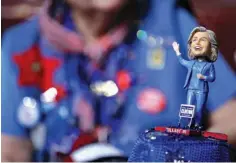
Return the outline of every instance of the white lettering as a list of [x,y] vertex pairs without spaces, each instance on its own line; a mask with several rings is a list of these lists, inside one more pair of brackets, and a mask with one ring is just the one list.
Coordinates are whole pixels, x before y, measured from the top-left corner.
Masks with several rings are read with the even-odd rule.
[[186,114],[193,114],[193,110],[189,110],[181,109],[181,113]]

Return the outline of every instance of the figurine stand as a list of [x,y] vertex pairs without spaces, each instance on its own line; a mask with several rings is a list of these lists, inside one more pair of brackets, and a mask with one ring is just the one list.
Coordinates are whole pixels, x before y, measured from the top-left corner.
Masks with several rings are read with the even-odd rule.
[[228,136],[225,134],[210,132],[197,130],[189,129],[184,129],[172,127],[155,127],[155,131],[162,132],[162,133],[175,134],[187,136],[203,137],[206,138],[216,140],[227,142],[228,140]]

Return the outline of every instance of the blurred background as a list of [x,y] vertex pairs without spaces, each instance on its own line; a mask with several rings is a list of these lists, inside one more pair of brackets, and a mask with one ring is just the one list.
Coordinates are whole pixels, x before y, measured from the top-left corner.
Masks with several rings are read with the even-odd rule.
[[[236,0],[179,0],[180,4],[192,13],[196,17],[199,24],[207,28],[212,30],[216,33],[219,44],[220,50],[224,57],[235,72],[236,72],[236,29]],[[44,0],[2,0],[1,12],[2,16],[1,19],[2,27],[1,34],[3,35],[6,30],[11,27],[27,19],[38,12],[43,4]]]
[[[187,0],[182,0],[181,2],[183,6],[184,6],[188,9],[196,16],[199,23],[204,26],[215,31],[220,45],[220,49],[226,59],[235,72],[236,70],[236,44],[235,40],[236,36],[236,18],[235,20],[236,14],[236,0]],[[42,4],[44,0],[2,0],[2,7],[1,5],[2,13],[2,35],[6,29],[26,19],[37,12]]]

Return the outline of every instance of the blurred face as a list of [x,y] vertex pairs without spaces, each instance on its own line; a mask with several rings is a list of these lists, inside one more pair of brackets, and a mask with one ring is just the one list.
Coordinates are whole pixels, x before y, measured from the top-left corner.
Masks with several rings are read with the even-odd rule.
[[94,9],[102,11],[107,12],[111,11],[116,10],[122,7],[128,0],[66,0],[70,5],[75,7],[78,8],[85,10]]
[[192,55],[196,57],[201,56],[203,56],[207,55],[210,49],[210,45],[209,36],[207,32],[196,32],[193,36],[191,40],[191,47],[190,45]]

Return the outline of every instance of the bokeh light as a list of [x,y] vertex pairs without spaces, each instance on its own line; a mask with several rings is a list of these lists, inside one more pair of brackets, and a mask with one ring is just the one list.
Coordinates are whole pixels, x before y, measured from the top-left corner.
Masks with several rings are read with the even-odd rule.
[[137,37],[138,39],[143,41],[147,39],[148,35],[147,37],[147,32],[143,30],[138,30],[137,35]]

